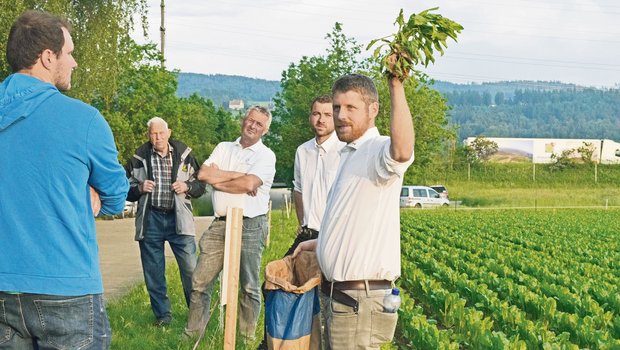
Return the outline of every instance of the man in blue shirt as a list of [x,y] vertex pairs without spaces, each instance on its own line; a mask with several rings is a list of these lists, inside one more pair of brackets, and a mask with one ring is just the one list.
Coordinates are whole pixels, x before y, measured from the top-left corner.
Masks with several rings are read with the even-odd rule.
[[[95,108],[61,94],[71,88],[71,72],[78,65],[72,55],[73,47],[69,24],[63,19],[45,12],[27,11],[16,20],[9,33],[6,56],[13,72],[0,86],[0,171],[0,309],[0,348],[18,349],[47,348],[107,349],[110,344],[111,332],[102,297],[103,290],[95,231],[94,214],[90,199],[101,198],[101,214],[115,214],[123,210],[128,188],[124,170],[119,163],[112,133],[106,121]],[[96,191],[95,198],[91,198],[91,188]]]

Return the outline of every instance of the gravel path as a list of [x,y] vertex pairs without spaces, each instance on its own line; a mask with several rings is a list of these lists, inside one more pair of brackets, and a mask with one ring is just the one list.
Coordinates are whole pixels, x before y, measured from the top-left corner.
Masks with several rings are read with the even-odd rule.
[[[127,219],[103,220],[97,220],[96,223],[100,257],[100,264],[103,276],[104,290],[104,296],[106,300],[121,297],[133,286],[138,283],[143,282],[143,279],[138,242],[134,240],[135,227],[133,218],[125,218]],[[195,217],[197,240],[208,227],[212,221],[214,217]],[[168,261],[174,262],[174,257],[168,245],[166,245],[166,257]]]

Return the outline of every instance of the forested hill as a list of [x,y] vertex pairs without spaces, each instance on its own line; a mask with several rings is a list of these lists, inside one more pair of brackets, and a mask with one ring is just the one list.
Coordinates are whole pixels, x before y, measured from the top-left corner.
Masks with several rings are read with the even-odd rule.
[[227,105],[228,101],[235,99],[242,99],[246,104],[250,101],[270,101],[280,89],[280,83],[277,81],[272,81],[238,76],[222,75],[218,74],[214,75],[208,75],[192,73],[180,73],[178,77],[178,84],[177,95],[181,97],[186,97],[194,93],[198,93],[199,95],[212,100],[217,105]]
[[[472,136],[503,137],[578,138],[607,138],[620,141],[620,89],[596,89],[555,82],[516,81],[476,84],[456,84],[437,80],[432,87],[445,95],[451,108],[449,121],[458,127],[458,139]],[[204,97],[211,99],[219,106],[233,99],[243,99],[246,104],[253,101],[270,101],[280,89],[279,82],[238,76],[179,73],[178,96],[187,96],[195,92]]]
[[458,126],[459,139],[472,136],[503,137],[572,138],[584,138],[620,140],[620,89],[596,89],[558,83],[526,82],[511,82],[476,85],[465,85],[453,86],[440,82],[435,87],[447,97],[449,104],[452,108],[449,119],[452,124]]

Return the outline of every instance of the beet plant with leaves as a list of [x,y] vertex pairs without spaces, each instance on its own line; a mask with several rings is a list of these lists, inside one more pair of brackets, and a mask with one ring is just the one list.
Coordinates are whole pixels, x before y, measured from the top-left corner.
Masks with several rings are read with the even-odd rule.
[[[409,77],[411,72],[415,74],[420,74],[414,67],[419,64],[423,64],[426,68],[430,62],[434,63],[433,51],[438,51],[443,55],[447,39],[452,38],[456,43],[457,35],[464,29],[461,25],[436,13],[431,13],[439,8],[435,7],[410,16],[407,22],[405,21],[402,8],[394,24],[398,24],[399,28],[397,33],[381,38],[372,40],[367,46],[367,50],[376,44],[380,43],[374,50],[373,56],[380,59],[382,70],[386,75],[396,77],[402,81]],[[384,54],[382,50],[386,46],[390,49]]]

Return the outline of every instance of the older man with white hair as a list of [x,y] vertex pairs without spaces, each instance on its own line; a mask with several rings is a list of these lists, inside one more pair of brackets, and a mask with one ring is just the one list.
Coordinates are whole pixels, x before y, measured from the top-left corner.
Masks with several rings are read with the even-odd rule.
[[187,303],[189,307],[192,274],[196,264],[195,226],[190,198],[200,197],[205,191],[205,184],[197,180],[198,163],[191,153],[191,148],[179,141],[169,139],[172,131],[163,118],[155,117],[147,122],[149,140],[138,148],[127,166],[127,174],[131,186],[127,197],[128,201],[139,201],[135,220],[136,224],[135,240],[139,241],[144,278],[150,298],[151,306],[156,318],[155,325],[162,326],[169,324],[172,320],[170,303],[167,293],[165,274],[165,266],[164,245],[167,240],[177,261]]

